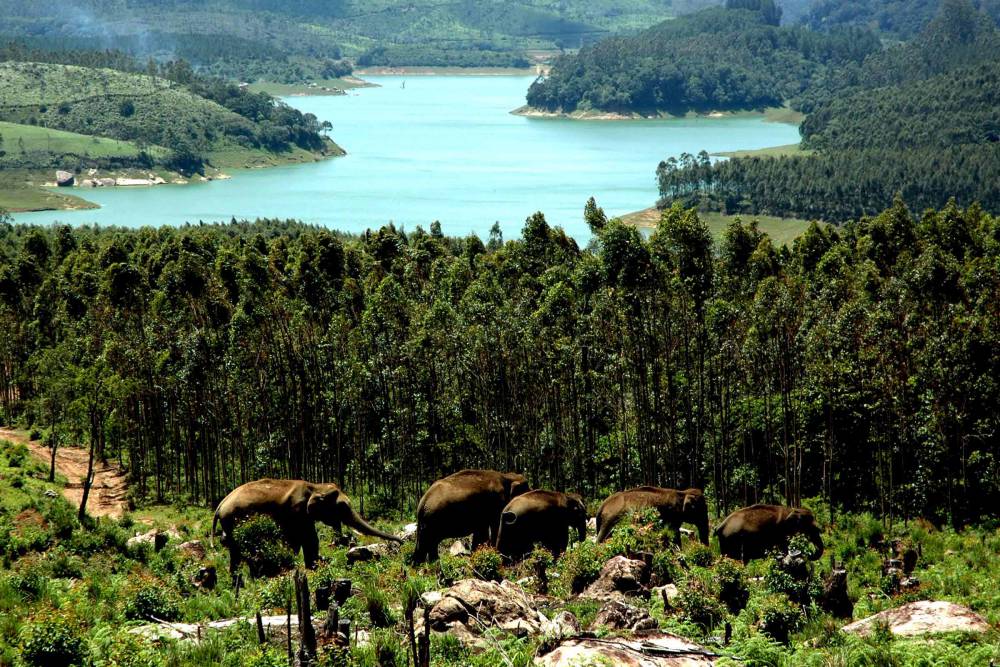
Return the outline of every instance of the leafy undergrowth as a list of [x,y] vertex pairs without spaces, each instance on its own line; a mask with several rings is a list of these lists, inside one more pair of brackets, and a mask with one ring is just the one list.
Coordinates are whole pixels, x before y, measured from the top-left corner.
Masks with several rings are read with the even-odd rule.
[[[148,547],[128,548],[127,539],[154,526],[176,529],[184,539],[201,539],[207,548],[212,513],[199,507],[161,506],[84,527],[57,491],[61,485],[44,482],[47,470],[15,445],[0,441],[0,666],[116,665],[121,667],[220,665],[278,666],[288,664],[283,642],[259,646],[251,623],[208,634],[200,644],[169,641],[155,645],[128,631],[153,619],[192,622],[284,612],[294,598],[287,576],[246,579],[237,597],[228,570],[228,556],[217,543],[202,562],[180,552],[175,539],[158,553]],[[660,583],[675,582],[680,592],[667,609],[659,596],[632,602],[647,607],[663,628],[699,641],[730,657],[721,665],[985,665],[1000,658],[1000,635],[995,631],[983,636],[944,635],[922,640],[901,640],[879,631],[864,640],[840,632],[845,622],[821,612],[816,602],[821,578],[829,567],[826,557],[812,564],[809,577],[796,581],[773,559],[755,561],[746,567],[692,541],[678,551],[660,546],[667,535],[653,527],[648,517],[640,516],[618,528],[607,544],[580,543],[555,562],[539,551],[519,566],[504,567],[488,549],[467,557],[443,556],[439,563],[415,568],[408,564],[412,543],[391,557],[348,566],[345,549],[332,546],[332,531],[321,528],[324,562],[309,575],[312,586],[342,578],[352,579],[356,592],[340,612],[354,627],[372,630],[372,643],[345,656],[325,655],[321,664],[407,665],[404,601],[474,573],[517,579],[533,576],[539,563],[547,567],[550,597],[544,612],[572,611],[586,627],[601,606],[572,594],[595,579],[605,560],[618,553],[653,552],[652,576]],[[940,530],[915,522],[886,531],[877,520],[864,515],[839,517],[836,528],[825,535],[829,553],[846,562],[856,619],[916,599],[945,599],[970,606],[995,626],[1000,620],[1000,597],[995,574],[1000,566],[1000,532],[994,529]],[[530,665],[539,641],[496,635],[485,650],[470,652],[449,635],[432,637],[432,665]],[[898,537],[923,553],[914,575],[922,582],[917,591],[888,596],[879,547]],[[202,590],[192,583],[199,567],[215,565],[219,580],[214,590]],[[255,526],[245,539],[268,540],[266,526]],[[726,622],[732,627],[732,642],[721,646]],[[274,562],[287,566],[283,555]]]

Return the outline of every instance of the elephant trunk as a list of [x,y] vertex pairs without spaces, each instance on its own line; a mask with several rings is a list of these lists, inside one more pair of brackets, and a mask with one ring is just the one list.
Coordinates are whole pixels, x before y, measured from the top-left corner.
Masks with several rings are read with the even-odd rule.
[[362,533],[389,541],[402,542],[403,540],[396,536],[382,531],[372,526],[363,519],[354,509],[349,507],[349,513],[343,522]]
[[580,543],[581,542],[585,541],[587,536],[587,517],[585,516],[578,521],[575,528],[578,533]]

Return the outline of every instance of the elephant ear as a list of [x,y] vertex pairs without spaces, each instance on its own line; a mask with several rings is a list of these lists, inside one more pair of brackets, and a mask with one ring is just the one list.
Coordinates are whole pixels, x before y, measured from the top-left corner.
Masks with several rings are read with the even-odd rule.
[[311,494],[306,507],[307,515],[311,517],[316,517],[322,515],[324,507],[328,507],[330,503],[336,502],[339,495],[339,491],[335,489],[327,491],[317,491]]
[[512,499],[529,491],[530,487],[525,479],[519,475],[506,475],[503,482],[504,488],[508,499]]
[[516,513],[510,511],[506,511],[502,513],[502,523],[506,525],[511,525],[515,523],[517,518]]

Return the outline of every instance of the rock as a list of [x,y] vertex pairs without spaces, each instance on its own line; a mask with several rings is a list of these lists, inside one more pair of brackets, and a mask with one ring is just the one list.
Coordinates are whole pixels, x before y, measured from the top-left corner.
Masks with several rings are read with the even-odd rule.
[[388,544],[384,543],[376,543],[368,545],[354,547],[348,550],[346,556],[348,564],[352,564],[358,562],[364,562],[384,557],[389,555],[390,551]]
[[658,627],[658,623],[650,617],[649,613],[644,609],[633,607],[617,600],[610,600],[598,612],[592,624],[592,629],[603,627],[615,630],[625,630],[633,632],[651,629]]
[[428,591],[421,594],[420,598],[421,604],[425,607],[432,607],[438,603],[443,597],[442,593],[438,591]]
[[475,579],[467,579],[457,582],[441,594],[441,599],[434,604],[429,613],[428,619],[433,630],[440,632],[453,632],[462,640],[463,630],[472,635],[479,635],[487,628],[499,628],[523,636],[541,633],[549,622],[547,618],[533,607],[529,598],[521,588],[507,580],[500,583]]
[[121,187],[147,186],[154,185],[153,181],[149,179],[129,178],[117,178],[115,181],[115,185]]
[[644,589],[649,580],[649,566],[643,561],[626,558],[625,556],[616,556],[605,563],[597,580],[585,589],[580,597],[603,600],[609,597],[638,594]]
[[60,170],[56,172],[56,184],[60,187],[69,187],[74,185],[75,177],[73,173],[66,171]]
[[673,607],[674,600],[681,594],[677,586],[673,584],[667,584],[662,586],[656,587],[651,590],[651,596],[663,600],[665,608],[669,609]]
[[673,634],[658,632],[653,634],[647,634],[637,639],[629,639],[618,637],[566,639],[552,650],[536,658],[534,664],[538,667],[575,667],[581,665],[613,665],[617,667],[699,667],[714,664],[718,656],[700,646]]
[[154,551],[159,552],[168,543],[168,537],[167,533],[159,531],[159,529],[154,528],[147,532],[135,536],[126,541],[126,547],[131,550],[146,544],[150,545]]
[[991,628],[985,619],[967,607],[944,601],[920,601],[906,604],[897,608],[884,611],[867,618],[845,626],[842,631],[866,637],[877,624],[886,624],[894,635],[909,637],[935,633],[954,632],[987,633]]
[[563,611],[557,615],[543,627],[544,634],[550,637],[559,638],[564,638],[574,636],[580,633],[581,629],[579,621],[575,615],[568,611]]
[[200,540],[192,540],[190,541],[184,542],[177,547],[179,552],[185,556],[200,560],[205,558],[206,554],[206,550],[203,544]]
[[417,531],[417,523],[409,523],[402,528],[397,534],[397,536],[404,541],[414,539]]
[[596,517],[592,517],[588,519],[586,526],[588,533],[596,533],[597,529]]
[[449,553],[453,556],[457,557],[459,556],[468,555],[469,551],[461,541],[457,540],[449,547]]
[[54,498],[58,497],[58,493],[53,490],[49,489],[44,492],[45,497]]
[[113,178],[101,178],[96,181],[99,186],[104,187],[114,187],[116,184],[116,180]]
[[[133,628],[127,631],[145,638],[150,641],[161,642],[165,640],[198,641],[204,638],[208,630],[223,630],[239,623],[247,623],[252,626],[256,624],[256,620],[253,616],[209,622],[204,624],[184,623],[153,623]],[[261,622],[266,632],[270,631],[281,633],[285,632],[287,619],[285,615],[262,616]],[[291,615],[291,625],[294,631],[298,626],[298,620],[296,614]]]
[[95,188],[99,185],[97,181],[93,179],[86,179],[81,182],[80,186],[84,188]]

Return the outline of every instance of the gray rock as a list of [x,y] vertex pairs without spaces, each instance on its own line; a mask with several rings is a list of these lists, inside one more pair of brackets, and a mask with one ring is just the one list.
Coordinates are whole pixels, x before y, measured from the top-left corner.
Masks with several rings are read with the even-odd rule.
[[[700,667],[714,664],[718,656],[700,646],[673,634],[661,633],[645,634],[640,638],[606,637],[600,639],[584,638],[565,639],[552,650],[536,658],[534,663],[536,667],[576,667],[580,665],[613,665],[617,667]],[[656,649],[662,650],[657,654]]]
[[592,628],[604,627],[613,630],[624,630],[634,632],[658,628],[658,622],[650,616],[648,612],[644,609],[628,605],[618,600],[610,600],[598,612],[592,624]]
[[461,541],[457,540],[449,547],[449,552],[451,555],[456,557],[461,556],[468,555],[469,551]]
[[60,170],[56,172],[56,182],[59,187],[69,187],[74,185],[75,177],[73,173],[66,171]]
[[199,560],[204,559],[206,555],[206,550],[203,544],[200,540],[191,540],[180,544],[177,548],[181,554]]
[[908,637],[947,632],[987,633],[990,629],[990,625],[984,618],[967,607],[944,601],[920,601],[906,604],[897,608],[884,611],[844,627],[842,631],[862,636],[868,636],[876,625],[886,625],[894,635]]
[[368,545],[354,547],[348,550],[346,556],[348,564],[359,562],[365,562],[390,555],[390,547],[385,543],[376,543]]
[[580,597],[603,600],[611,597],[627,595],[634,595],[642,592],[649,580],[649,567],[645,562],[631,559],[621,556],[616,556],[605,563],[597,580],[585,589]]

